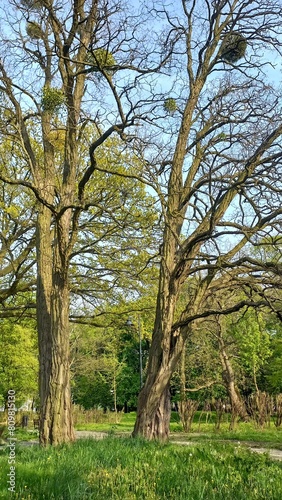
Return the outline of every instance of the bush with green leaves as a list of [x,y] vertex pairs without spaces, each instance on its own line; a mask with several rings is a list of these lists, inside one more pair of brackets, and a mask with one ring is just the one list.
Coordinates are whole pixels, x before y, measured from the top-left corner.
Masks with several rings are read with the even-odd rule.
[[38,390],[38,355],[36,331],[32,323],[23,324],[19,324],[9,319],[0,319],[0,343],[1,347],[0,352],[0,405],[5,404],[7,399],[7,394],[10,388],[16,392],[16,403],[18,408],[29,399],[36,397]]

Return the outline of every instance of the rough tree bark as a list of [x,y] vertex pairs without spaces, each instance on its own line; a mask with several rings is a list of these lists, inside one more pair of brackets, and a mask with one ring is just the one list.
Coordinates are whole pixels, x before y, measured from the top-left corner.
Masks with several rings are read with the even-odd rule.
[[68,267],[62,263],[58,245],[54,240],[50,232],[51,222],[50,210],[43,206],[39,212],[37,228],[38,233],[37,248],[38,255],[37,259],[38,271],[37,296],[37,320],[39,340],[40,378],[39,380],[41,409],[40,414],[40,444],[45,445],[50,444],[55,445],[60,443],[74,440],[70,384],[69,321],[69,300]]

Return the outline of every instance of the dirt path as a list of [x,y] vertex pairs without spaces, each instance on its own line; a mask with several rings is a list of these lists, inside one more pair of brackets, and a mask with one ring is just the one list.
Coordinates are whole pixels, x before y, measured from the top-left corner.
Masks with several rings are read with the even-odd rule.
[[[271,459],[282,461],[282,450],[277,449],[273,448],[268,448],[266,443],[263,447],[261,443],[249,442],[245,441],[239,441],[238,445],[246,447],[253,452],[261,454],[268,453]],[[203,441],[199,442],[195,441],[183,441],[171,440],[170,442],[174,444],[190,446],[197,445],[201,443],[203,443]],[[232,441],[228,441],[226,440],[221,442],[229,443],[232,443]]]
[[276,460],[282,461],[282,450],[275,449],[271,448],[250,447],[249,448],[250,450],[257,453],[261,454],[265,453],[269,453],[270,458]]
[[77,439],[84,438],[91,438],[100,440],[106,437],[108,437],[109,434],[105,432],[87,431],[75,431],[75,435]]

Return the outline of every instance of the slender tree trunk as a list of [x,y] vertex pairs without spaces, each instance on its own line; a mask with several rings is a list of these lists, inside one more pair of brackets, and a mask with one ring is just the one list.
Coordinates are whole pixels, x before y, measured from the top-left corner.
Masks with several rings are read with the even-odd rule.
[[248,414],[246,409],[245,404],[241,397],[238,389],[235,382],[235,377],[233,369],[226,351],[223,345],[222,338],[221,341],[220,357],[223,369],[223,373],[224,373],[223,377],[224,381],[230,400],[232,409],[232,413],[238,415],[244,420],[248,420]]
[[255,387],[256,392],[259,393],[259,388],[257,382],[256,368],[254,364],[253,369],[253,379]]
[[113,390],[114,404],[115,420],[115,423],[118,423],[117,406],[117,391],[116,374],[116,366],[114,366],[113,386]]
[[186,377],[185,368],[186,354],[185,347],[182,351],[181,355],[180,366],[180,401],[182,402],[186,400]]

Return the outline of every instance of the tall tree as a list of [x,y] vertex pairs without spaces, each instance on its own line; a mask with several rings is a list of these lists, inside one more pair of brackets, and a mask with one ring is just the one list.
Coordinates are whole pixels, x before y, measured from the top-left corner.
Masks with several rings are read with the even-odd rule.
[[[6,126],[1,129],[2,138],[8,136],[20,151],[25,173],[11,172],[7,164],[1,167],[1,181],[7,184],[24,186],[35,195],[37,202],[36,241],[37,265],[37,321],[39,341],[41,414],[40,419],[40,444],[56,444],[74,439],[71,406],[69,361],[70,260],[75,252],[79,226],[87,212],[104,212],[107,199],[104,187],[96,186],[94,192],[89,186],[94,173],[105,168],[99,162],[99,148],[114,134],[119,135],[124,144],[134,138],[125,134],[127,129],[134,126],[140,112],[138,108],[139,95],[135,90],[144,78],[159,67],[165,55],[151,56],[153,49],[146,55],[143,35],[139,29],[142,23],[142,15],[129,17],[118,2],[103,0],[70,0],[63,3],[59,0],[9,0],[1,8],[1,41],[0,88],[5,97],[7,110]],[[85,128],[91,123],[92,128],[91,138],[85,139]],[[121,198],[119,208],[128,206]],[[85,156],[85,140],[88,144],[87,160]],[[122,228],[125,221],[121,222],[116,220],[116,225]],[[125,154],[121,146],[120,159]],[[140,37],[135,30],[138,25]],[[104,224],[109,224],[105,215]]]
[[[163,101],[163,116],[154,122],[163,133],[161,142],[151,146],[147,157],[149,170],[161,203],[164,225],[156,316],[146,382],[140,394],[134,435],[142,435],[148,438],[167,438],[169,430],[169,383],[191,329],[200,318],[215,314],[226,314],[256,301],[250,292],[262,278],[262,263],[248,258],[247,243],[251,245],[267,235],[278,232],[281,221],[281,136],[282,130],[279,91],[268,82],[267,71],[273,66],[268,60],[271,51],[281,54],[280,30],[282,11],[280,2],[272,1],[268,2],[235,0],[231,2],[224,0],[212,1],[194,0],[190,2],[183,1],[173,5],[173,9],[164,3],[154,10],[157,19],[169,25],[162,39],[174,48],[170,61],[171,80],[174,75],[174,86]],[[223,309],[209,299],[219,288],[227,294],[232,286],[250,291],[247,298]],[[185,282],[195,276],[185,307],[179,308],[179,298]],[[261,302],[266,303],[266,299],[261,296]]]

